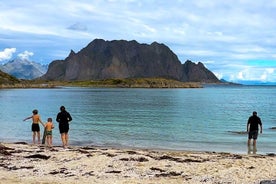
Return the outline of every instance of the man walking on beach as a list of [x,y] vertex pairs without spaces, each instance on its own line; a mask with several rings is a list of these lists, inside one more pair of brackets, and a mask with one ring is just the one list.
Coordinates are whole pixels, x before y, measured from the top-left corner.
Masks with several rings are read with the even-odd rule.
[[258,138],[259,125],[260,127],[260,133],[262,133],[262,124],[261,119],[257,116],[257,112],[255,111],[254,111],[252,116],[249,117],[247,124],[248,140],[248,145],[249,147],[252,137],[253,139],[253,146],[256,146],[257,136]]

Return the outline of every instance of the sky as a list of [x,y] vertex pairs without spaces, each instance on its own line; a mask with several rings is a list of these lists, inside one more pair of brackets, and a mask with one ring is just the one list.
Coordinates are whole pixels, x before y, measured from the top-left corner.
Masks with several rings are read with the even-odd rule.
[[140,43],[150,44],[155,41],[167,45],[177,56],[181,63],[190,60],[196,63],[201,62],[220,79],[224,79],[232,82],[247,81],[276,82],[276,0],[157,0],[47,0],[43,1],[31,0],[26,1],[10,0],[1,0],[0,5],[0,65],[18,57],[28,59],[43,64],[48,64],[57,59],[65,59],[69,54],[71,50],[78,52],[92,41],[99,38],[109,41],[114,40],[135,40]]

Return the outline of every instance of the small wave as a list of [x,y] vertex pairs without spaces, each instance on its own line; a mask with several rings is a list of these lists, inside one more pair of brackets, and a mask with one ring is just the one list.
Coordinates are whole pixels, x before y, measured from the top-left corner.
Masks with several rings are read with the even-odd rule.
[[229,133],[236,134],[241,134],[244,135],[242,134],[247,134],[247,131],[228,131]]

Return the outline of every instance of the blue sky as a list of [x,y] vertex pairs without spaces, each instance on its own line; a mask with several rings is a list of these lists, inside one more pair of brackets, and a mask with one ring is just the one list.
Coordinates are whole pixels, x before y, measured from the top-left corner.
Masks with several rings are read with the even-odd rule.
[[89,0],[47,0],[43,1],[31,0],[26,1],[10,0],[0,1],[0,63],[4,63],[17,57],[21,57],[44,64],[47,64],[57,59],[66,59],[71,49],[77,52],[97,38],[108,40],[136,40],[140,43],[145,43],[149,44],[155,41],[166,44],[178,57],[183,64],[188,58],[194,62],[201,62],[219,78],[223,78],[230,81],[254,80],[276,82],[276,0],[201,0],[173,0]]

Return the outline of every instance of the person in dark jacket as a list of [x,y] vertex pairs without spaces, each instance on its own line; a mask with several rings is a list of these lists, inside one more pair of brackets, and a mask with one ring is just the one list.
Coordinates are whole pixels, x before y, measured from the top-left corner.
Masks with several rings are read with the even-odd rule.
[[69,134],[68,136],[69,128],[69,122],[72,121],[72,118],[69,112],[66,111],[64,106],[62,106],[60,107],[60,111],[57,115],[56,120],[59,124],[59,128],[61,136],[62,143],[64,148],[67,148],[68,146]]
[[259,127],[260,125],[260,133],[262,133],[262,124],[261,119],[257,116],[257,112],[255,111],[254,111],[252,116],[249,117],[247,124],[248,140],[248,145],[249,147],[252,137],[253,139],[253,146],[256,146],[257,136],[258,138]]

